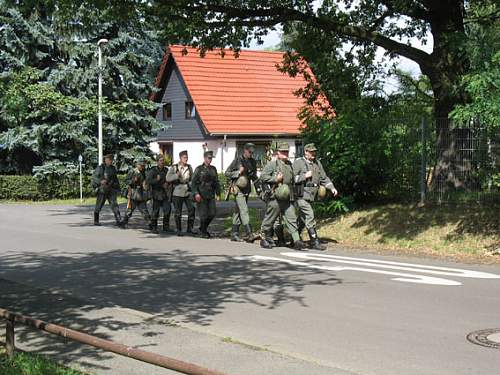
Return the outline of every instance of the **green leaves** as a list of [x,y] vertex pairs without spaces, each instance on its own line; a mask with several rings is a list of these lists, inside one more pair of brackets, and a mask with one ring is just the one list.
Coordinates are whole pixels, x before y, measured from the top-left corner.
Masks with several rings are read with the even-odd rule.
[[[68,26],[60,17],[64,9],[56,10],[42,3],[32,9],[17,4],[3,7],[3,1],[0,13],[0,69],[0,135],[2,171],[22,173],[51,174],[57,175],[73,169],[79,154],[83,155],[86,169],[94,169],[97,156],[97,40],[106,36],[110,41],[103,46],[103,108],[104,151],[118,155],[118,166],[124,171],[136,156],[146,156],[150,153],[149,146],[156,123],[153,117],[155,106],[147,100],[164,47],[159,42],[155,33],[147,30],[147,24],[143,23],[141,28],[131,28],[130,24],[106,21],[102,23],[102,14],[91,9],[80,9],[74,13]],[[83,23],[92,19],[94,27],[86,28]]]

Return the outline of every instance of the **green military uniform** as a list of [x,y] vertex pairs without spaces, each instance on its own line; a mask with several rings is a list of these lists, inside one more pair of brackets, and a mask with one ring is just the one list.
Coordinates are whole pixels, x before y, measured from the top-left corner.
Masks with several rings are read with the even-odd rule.
[[[293,164],[294,179],[297,186],[296,193],[296,199],[295,203],[299,214],[299,221],[301,221],[309,233],[311,247],[320,250],[324,250],[324,247],[320,245],[316,230],[316,224],[313,209],[311,205],[317,198],[319,186],[323,186],[328,189],[334,189],[334,185],[327,176],[320,161],[316,159],[310,160],[302,157],[295,160]],[[314,144],[307,144],[303,150],[313,152],[317,150]],[[308,171],[312,171],[312,176],[308,178],[304,176]]]
[[[265,183],[273,185],[272,192],[267,199],[266,212],[261,227],[262,236],[261,247],[270,248],[274,246],[274,242],[272,238],[273,225],[281,214],[283,221],[294,241],[294,247],[298,250],[302,250],[305,246],[300,240],[297,228],[297,219],[294,208],[292,203],[294,199],[293,194],[293,173],[291,161],[286,161],[278,159],[270,161],[265,167],[261,174],[260,179]],[[289,194],[287,197],[279,197],[277,194],[281,184],[288,186]],[[289,148],[288,143],[281,143],[278,147],[278,151],[288,152]],[[283,180],[278,183],[277,176],[280,172],[283,176]]]
[[[210,234],[208,232],[208,227],[210,223],[216,215],[216,196],[220,195],[220,187],[217,170],[214,166],[204,163],[196,168],[193,174],[192,181],[192,191],[194,198],[199,194],[202,200],[197,203],[197,209],[200,221],[200,228],[201,236],[205,238],[210,238]],[[206,151],[203,157],[213,157],[213,151]]]
[[[235,211],[233,215],[231,240],[236,241],[240,240],[238,236],[240,224],[244,226],[246,233],[245,241],[249,242],[253,242],[256,238],[253,233],[250,223],[250,219],[247,204],[249,195],[251,191],[251,183],[257,180],[257,163],[253,157],[247,157],[243,156],[235,158],[225,172],[225,176],[231,181],[231,185],[234,192],[235,202]],[[253,152],[255,147],[252,143],[246,143],[244,149]],[[246,186],[242,187],[238,187],[238,181],[240,181],[243,175],[246,180]],[[241,166],[245,169],[241,172],[240,172]]]
[[[161,209],[163,213],[163,231],[168,231],[171,211],[171,185],[165,180],[168,172],[168,168],[164,166],[162,168],[158,165],[151,168],[146,175],[146,182],[151,188],[152,202],[151,222],[153,231],[157,232],[159,214]],[[164,160],[162,154],[158,158]]]
[[[182,210],[184,204],[188,213],[187,229],[187,233],[194,234],[193,228],[195,219],[195,211],[191,195],[191,182],[193,175],[193,171],[191,165],[187,164],[184,166],[180,163],[173,165],[169,170],[167,176],[167,181],[173,183],[172,201],[174,205],[174,214],[176,226],[176,232],[178,236],[182,235]],[[187,151],[181,151],[178,157],[187,156]]]
[[[99,225],[99,214],[107,199],[108,200],[115,218],[117,225],[119,225],[121,220],[120,213],[117,201],[117,196],[120,191],[120,184],[117,175],[117,169],[112,165],[107,166],[104,162],[96,168],[92,177],[92,185],[96,193],[97,193],[96,202],[94,213],[94,225]],[[113,159],[113,155],[106,155],[104,159]]]
[[[153,229],[147,206],[147,201],[149,198],[149,189],[146,182],[146,176],[145,171],[141,170],[137,167],[131,170],[130,170],[125,180],[128,188],[128,200],[126,213],[120,226],[125,227],[136,208],[140,211],[148,225],[150,230]],[[144,165],[145,161],[141,160],[137,165]]]

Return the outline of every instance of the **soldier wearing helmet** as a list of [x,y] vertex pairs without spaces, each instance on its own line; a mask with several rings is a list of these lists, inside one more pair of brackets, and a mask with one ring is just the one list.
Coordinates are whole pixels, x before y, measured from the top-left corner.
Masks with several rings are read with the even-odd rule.
[[266,204],[266,213],[261,225],[262,239],[260,245],[264,248],[272,248],[275,244],[272,237],[273,226],[277,219],[281,216],[288,231],[292,237],[294,249],[299,250],[305,249],[305,245],[301,240],[297,228],[297,220],[293,203],[294,197],[293,191],[291,188],[293,184],[293,174],[292,165],[288,158],[289,146],[287,142],[283,142],[278,145],[278,152],[277,159],[267,163],[260,177],[263,182],[272,185],[272,193],[267,199]]
[[254,235],[250,223],[247,204],[249,195],[251,191],[251,184],[257,180],[257,165],[253,155],[256,146],[252,143],[245,143],[244,148],[243,155],[236,157],[225,172],[225,176],[231,181],[230,188],[235,198],[235,211],[233,215],[231,241],[241,241],[239,234],[240,225],[242,225],[246,234],[244,240],[251,243],[259,237]]
[[325,246],[320,243],[317,233],[313,209],[311,203],[318,199],[324,199],[327,189],[331,191],[335,197],[338,193],[332,182],[327,176],[321,163],[316,157],[317,148],[311,143],[304,146],[304,157],[298,158],[294,161],[293,166],[296,199],[295,202],[299,215],[299,234],[305,226],[308,232],[310,240],[310,248],[318,250],[326,250]]

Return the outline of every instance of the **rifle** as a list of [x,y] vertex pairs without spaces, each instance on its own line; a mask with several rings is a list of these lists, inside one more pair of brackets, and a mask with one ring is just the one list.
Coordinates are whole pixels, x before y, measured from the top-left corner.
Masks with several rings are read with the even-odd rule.
[[231,195],[234,194],[234,188],[235,180],[231,180],[231,181],[228,187],[225,197],[225,201],[228,201]]

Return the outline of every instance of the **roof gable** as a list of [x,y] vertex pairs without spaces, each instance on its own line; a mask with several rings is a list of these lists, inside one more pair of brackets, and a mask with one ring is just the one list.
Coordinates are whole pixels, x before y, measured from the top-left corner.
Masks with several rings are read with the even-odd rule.
[[302,124],[297,115],[305,103],[303,99],[293,93],[306,86],[306,82],[302,76],[291,77],[277,70],[277,65],[282,62],[284,52],[272,52],[243,50],[237,59],[230,50],[222,57],[218,51],[209,51],[202,58],[196,48],[174,45],[167,48],[155,85],[161,88],[166,85],[165,76],[170,57],[175,62],[195,104],[199,115],[207,131],[212,134],[299,134]]

